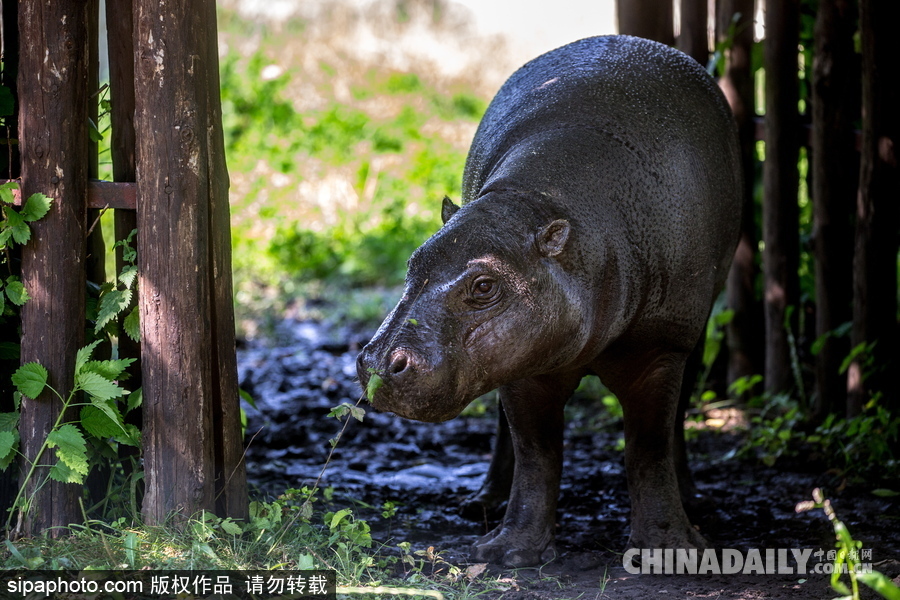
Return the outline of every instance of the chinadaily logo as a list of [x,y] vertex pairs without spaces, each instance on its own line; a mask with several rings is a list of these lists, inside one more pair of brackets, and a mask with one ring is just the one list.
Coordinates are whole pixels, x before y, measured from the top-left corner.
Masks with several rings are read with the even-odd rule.
[[837,554],[836,550],[782,549],[708,549],[701,551],[694,549],[630,549],[623,554],[623,567],[629,574],[717,574],[802,575],[817,574],[830,575],[837,571],[845,573],[852,569],[856,573],[872,573],[872,563],[859,561],[871,561],[872,549],[865,549],[854,552],[849,561],[835,561]]

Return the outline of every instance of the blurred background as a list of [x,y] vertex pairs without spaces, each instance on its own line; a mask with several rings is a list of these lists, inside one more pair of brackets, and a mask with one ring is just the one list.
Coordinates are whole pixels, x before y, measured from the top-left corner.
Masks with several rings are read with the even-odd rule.
[[541,53],[581,37],[615,32],[615,3],[562,0],[554,3],[471,0],[315,0],[220,0],[219,26],[223,113],[231,190],[236,300],[240,333],[248,338],[260,335],[259,328],[285,316],[377,323],[397,299],[409,254],[440,226],[439,207],[444,194],[458,201],[465,155],[481,115],[499,86],[518,66]]

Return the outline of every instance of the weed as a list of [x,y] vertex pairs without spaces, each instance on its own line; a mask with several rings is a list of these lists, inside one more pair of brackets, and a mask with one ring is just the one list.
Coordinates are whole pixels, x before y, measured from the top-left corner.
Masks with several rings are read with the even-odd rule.
[[[798,503],[795,509],[797,513],[814,509],[822,509],[832,524],[836,537],[837,552],[834,561],[830,583],[833,589],[842,595],[841,600],[859,600],[860,596],[858,582],[861,582],[888,600],[900,600],[900,589],[888,578],[878,571],[861,569],[859,554],[862,543],[854,539],[845,524],[839,520],[829,500],[825,499],[820,489],[816,488],[813,492],[813,500]],[[851,587],[849,588],[840,578],[845,573],[849,576]]]

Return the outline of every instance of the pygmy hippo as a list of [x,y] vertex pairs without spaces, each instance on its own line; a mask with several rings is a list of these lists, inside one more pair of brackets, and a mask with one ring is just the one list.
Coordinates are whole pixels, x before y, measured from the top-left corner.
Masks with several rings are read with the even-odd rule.
[[444,226],[411,255],[404,295],[358,358],[358,374],[364,388],[374,372],[383,380],[373,397],[373,406],[412,419],[437,423],[457,416],[470,401],[496,387],[510,427],[515,466],[503,523],[474,544],[472,559],[517,567],[536,564],[553,556],[555,515],[562,463],[563,406],[585,374],[595,374],[619,398],[624,412],[626,471],[632,511],[629,546],[640,548],[702,548],[706,543],[689,521],[679,496],[675,434],[682,422],[676,416],[686,363],[700,340],[714,299],[725,279],[738,236],[742,187],[738,145],[730,111],[717,86],[700,65],[677,50],[629,35],[586,38],[542,55],[523,66],[501,87],[477,129],[464,169],[462,207],[444,200]]

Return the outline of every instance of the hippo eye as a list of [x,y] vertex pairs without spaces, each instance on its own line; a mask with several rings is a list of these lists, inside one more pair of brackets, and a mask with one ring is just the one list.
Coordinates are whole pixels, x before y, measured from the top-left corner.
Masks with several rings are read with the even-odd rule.
[[498,293],[500,288],[499,284],[494,279],[483,275],[476,278],[473,283],[471,295],[473,299],[480,304],[485,304],[494,300]]

